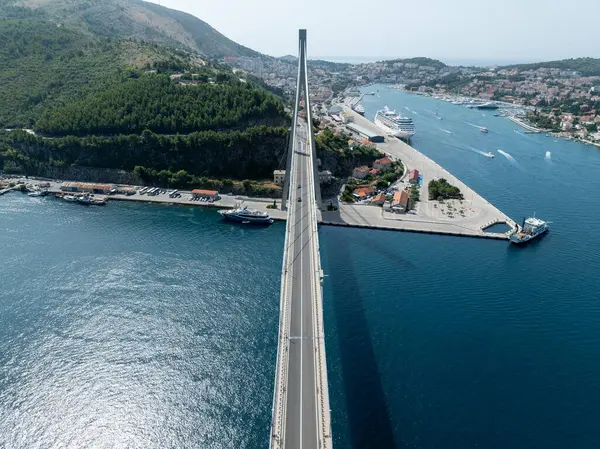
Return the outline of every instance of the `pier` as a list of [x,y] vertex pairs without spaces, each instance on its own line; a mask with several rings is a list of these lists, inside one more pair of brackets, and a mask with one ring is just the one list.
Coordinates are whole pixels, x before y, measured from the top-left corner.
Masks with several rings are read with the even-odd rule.
[[[377,148],[391,157],[402,161],[406,170],[417,169],[422,176],[422,183],[420,190],[420,200],[415,214],[399,214],[369,205],[340,203],[337,211],[321,211],[321,220],[322,224],[415,232],[498,239],[507,239],[509,232],[516,228],[516,223],[455,176],[435,162],[406,143],[394,137],[386,136],[384,142],[377,144]],[[459,188],[464,196],[463,200],[447,200],[443,202],[428,199],[428,181],[444,178],[451,184]],[[383,133],[379,127],[344,104],[340,104],[346,115],[355,123],[375,133]],[[507,224],[507,231],[503,233],[485,232],[492,224]],[[445,212],[450,208],[462,212],[454,214]]]

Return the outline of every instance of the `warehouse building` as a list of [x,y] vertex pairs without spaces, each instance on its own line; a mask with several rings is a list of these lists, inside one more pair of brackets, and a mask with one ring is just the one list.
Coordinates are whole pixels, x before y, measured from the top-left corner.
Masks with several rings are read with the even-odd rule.
[[61,186],[61,191],[66,192],[90,193],[93,194],[108,194],[114,187],[113,185],[107,184],[84,183],[80,182],[64,182]]
[[213,190],[195,189],[191,192],[193,198],[206,198],[214,201],[219,199],[218,191]]
[[361,137],[371,142],[384,142],[384,136],[375,133],[355,123],[350,123],[346,125],[347,129],[357,134]]

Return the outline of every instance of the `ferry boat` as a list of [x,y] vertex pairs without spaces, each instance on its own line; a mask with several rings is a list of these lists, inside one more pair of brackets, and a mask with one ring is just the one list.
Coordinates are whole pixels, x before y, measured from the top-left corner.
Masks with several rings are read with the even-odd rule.
[[385,106],[384,109],[377,111],[375,118],[375,124],[376,124],[394,136],[403,139],[409,140],[415,133],[414,123],[412,118],[404,117]]
[[522,244],[534,239],[548,231],[549,229],[548,223],[539,219],[534,216],[523,220],[522,226],[517,225],[517,229],[508,236],[511,243]]
[[352,109],[357,113],[363,116],[364,116],[365,112],[365,111],[364,107],[360,104],[356,104]]
[[231,221],[240,222],[244,224],[271,224],[274,222],[267,213],[245,207],[239,207],[232,210],[219,210],[218,212],[226,219]]

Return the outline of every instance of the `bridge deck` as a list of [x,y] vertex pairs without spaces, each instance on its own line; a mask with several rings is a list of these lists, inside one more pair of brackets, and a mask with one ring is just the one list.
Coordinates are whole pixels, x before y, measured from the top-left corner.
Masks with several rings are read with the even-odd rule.
[[[303,449],[331,448],[330,416],[323,330],[323,321],[320,256],[317,229],[317,209],[320,202],[319,179],[315,177],[314,144],[312,137],[310,106],[308,96],[305,31],[300,29],[300,52],[296,103],[292,128],[292,143],[288,160],[287,175],[283,195],[289,195],[288,215],[282,272],[280,323],[270,448]],[[302,87],[304,89],[307,115],[307,123],[298,121],[299,100]]]

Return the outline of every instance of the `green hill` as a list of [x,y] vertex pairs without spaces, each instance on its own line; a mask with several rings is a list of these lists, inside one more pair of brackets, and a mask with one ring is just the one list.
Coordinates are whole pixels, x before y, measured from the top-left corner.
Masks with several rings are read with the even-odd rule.
[[201,84],[179,85],[164,75],[144,75],[138,78],[127,78],[112,84],[105,89],[58,108],[54,108],[45,113],[36,124],[35,129],[47,135],[84,135],[95,134],[106,135],[140,133],[146,129],[163,134],[187,133],[204,130],[241,129],[259,124],[282,125],[287,121],[282,101],[274,95],[223,74],[219,74],[215,77],[221,80],[220,84],[209,83],[208,76]]
[[407,63],[416,64],[420,66],[429,66],[434,67],[437,69],[443,69],[447,65],[438,60],[433,59],[425,57],[415,57],[413,58],[409,58],[380,61],[388,65],[392,65],[395,63]]
[[56,107],[88,93],[96,91],[124,75],[128,67],[138,68],[151,67],[170,67],[181,69],[193,66],[193,58],[184,54],[165,50],[156,46],[130,41],[111,41],[104,39],[96,39],[50,22],[34,19],[0,20],[0,96],[0,128],[31,127],[35,121],[48,106]]
[[193,51],[210,58],[219,58],[225,56],[259,56],[257,52],[236,43],[227,38],[203,21],[189,14],[171,9],[152,3],[136,0],[0,0],[0,18],[18,15],[25,16],[33,14],[69,28],[74,29],[86,34],[114,39],[135,39]]
[[[99,36],[82,27],[76,29],[46,18],[50,16],[25,8],[5,8],[0,10],[14,18],[0,20],[0,128],[33,128],[46,136],[34,136],[22,131],[0,132],[0,168],[6,172],[94,181],[108,180],[115,169],[135,173],[147,182],[186,186],[218,186],[220,181],[209,180],[205,177],[262,179],[271,177],[273,169],[277,168],[286,145],[289,121],[281,99],[263,88],[260,83],[250,77],[241,79],[227,67],[202,60],[196,53],[134,40],[120,40]],[[83,175],[89,167],[100,173],[92,179]]]
[[563,70],[579,72],[580,75],[585,76],[600,76],[600,59],[587,57],[583,58],[577,58],[526,64],[519,64],[501,67],[504,68],[515,68],[523,71],[528,70],[536,70],[542,68],[555,68]]

